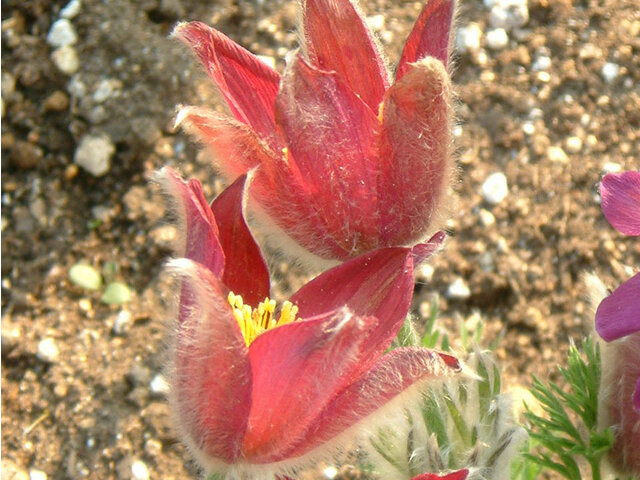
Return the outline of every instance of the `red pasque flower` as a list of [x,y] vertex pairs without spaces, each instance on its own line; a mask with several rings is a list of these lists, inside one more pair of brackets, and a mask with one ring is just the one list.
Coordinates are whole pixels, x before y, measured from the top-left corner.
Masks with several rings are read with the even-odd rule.
[[[602,377],[599,401],[599,420],[602,427],[614,426],[616,437],[614,445],[609,454],[609,458],[617,469],[625,475],[640,475],[640,449],[638,445],[640,438],[640,272],[619,286],[599,304],[596,313],[596,331],[608,343],[603,347],[602,360]],[[605,216],[611,225],[623,234],[636,236],[640,235],[640,172],[630,171],[617,174],[606,174],[601,185],[602,208]]]
[[279,311],[268,297],[270,284],[266,266],[241,214],[245,176],[240,177],[208,206],[199,181],[184,182],[172,169],[164,168],[157,178],[172,199],[183,236],[176,250],[182,258],[170,262],[171,269],[181,280],[180,298],[171,350],[170,399],[178,427],[189,447],[207,470],[222,472],[233,478],[295,473],[296,468],[353,439],[364,425],[369,427],[385,420],[390,408],[403,405],[427,383],[460,370],[455,357],[419,348],[400,348],[384,354],[401,327],[412,298],[414,257],[421,260],[430,254],[442,240],[442,234],[416,248],[394,247],[379,249],[332,268],[302,287]]
[[410,480],[467,480],[469,473],[469,469],[464,469],[456,471],[447,474],[443,474],[425,473],[415,476]]
[[264,226],[290,240],[288,248],[297,247],[297,254],[327,260],[343,260],[385,246],[412,245],[426,240],[436,231],[445,213],[444,198],[452,176],[451,135],[452,113],[450,80],[448,70],[454,0],[431,0],[424,8],[406,42],[393,81],[374,36],[351,0],[302,0],[301,5],[301,27],[303,44],[300,51],[292,55],[282,76],[222,33],[199,22],[179,24],[173,34],[191,47],[223,95],[235,119],[202,107],[182,107],[176,120],[209,148],[222,175],[229,181],[259,165],[250,189],[252,210]]

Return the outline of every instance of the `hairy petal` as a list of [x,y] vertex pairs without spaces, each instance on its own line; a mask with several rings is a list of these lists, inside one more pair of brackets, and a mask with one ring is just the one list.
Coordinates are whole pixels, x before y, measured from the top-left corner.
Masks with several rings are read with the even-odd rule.
[[224,252],[226,260],[224,272],[222,279],[224,284],[235,293],[242,295],[243,299],[247,304],[255,306],[266,297],[269,296],[270,288],[269,273],[265,262],[258,246],[250,232],[243,215],[243,200],[247,176],[243,175],[221,193],[213,202],[211,206],[219,232],[219,240]]
[[411,65],[411,67],[401,79],[388,90],[383,106],[382,130],[379,145],[380,153],[379,200],[378,207],[381,213],[381,236],[384,245],[409,244],[421,241],[426,232],[442,210],[442,202],[452,172],[451,143],[451,133],[452,109],[449,77],[441,62],[430,57]]
[[640,235],[640,172],[636,171],[628,171],[621,173],[612,173],[604,176],[601,186],[602,209],[605,216],[611,225],[623,234],[627,235],[636,236]]
[[165,193],[169,195],[172,200],[172,206],[178,218],[178,230],[180,238],[175,252],[178,256],[187,258],[203,265],[211,271],[216,277],[221,278],[225,264],[225,255],[219,237],[218,225],[210,208],[204,196],[200,182],[193,179],[186,183],[176,171],[168,167],[165,167],[156,174],[155,178],[161,185]]
[[365,369],[381,354],[389,347],[403,323],[409,310],[414,287],[413,258],[410,248],[390,247],[362,255],[329,270],[309,282],[291,297],[291,301],[298,306],[301,317],[314,316],[346,306],[360,317],[376,317],[380,321],[366,333],[367,340],[360,359],[361,370]]
[[257,136],[255,132],[242,123],[235,121],[229,117],[203,107],[189,106],[180,108],[176,120],[176,126],[180,125],[206,147],[213,156],[214,163],[228,182],[232,182],[239,176],[244,174],[254,167],[264,163],[277,163],[276,157],[270,148]]
[[389,83],[388,76],[384,62],[371,32],[352,1],[320,0],[304,0],[302,5],[304,37],[309,60],[320,69],[333,71],[375,112]]
[[621,285],[610,295],[603,300],[599,305],[596,312],[596,329],[599,335],[606,341],[617,339],[629,334],[640,331],[640,273],[637,273]]
[[291,175],[305,185],[309,197],[301,201],[311,202],[326,225],[328,230],[344,250],[343,258],[354,255],[357,244],[359,252],[377,247],[376,190],[378,172],[375,154],[376,133],[380,124],[370,108],[348,88],[335,73],[322,71],[311,67],[298,55],[288,68],[283,78],[281,91],[276,102],[276,118],[289,147]]
[[304,432],[311,428],[329,402],[351,381],[353,370],[357,367],[358,353],[362,346],[365,330],[376,320],[355,317],[347,308],[336,312],[330,312],[320,317],[294,322],[266,332],[255,340],[249,349],[254,378],[253,401],[249,426],[243,448],[246,456],[256,463],[273,462],[287,458],[286,453],[304,438]]
[[423,243],[418,244],[412,247],[411,251],[414,259],[414,265],[418,265],[427,259],[441,247],[447,235],[442,231],[438,231],[427,241]]
[[182,280],[178,325],[172,349],[171,390],[170,401],[177,425],[193,452],[201,458],[217,458],[229,463],[236,461],[239,457],[249,415],[252,376],[247,349],[239,328],[226,299],[227,289],[210,271],[201,265],[186,259],[176,259],[169,264],[169,269]]
[[186,43],[195,53],[211,78],[221,91],[235,117],[253,128],[264,138],[271,141],[275,135],[275,126],[273,114],[273,108],[280,80],[278,73],[255,56],[220,32],[200,22],[179,23],[175,28],[172,35]]
[[427,56],[433,57],[441,61],[447,67],[451,50],[451,30],[455,6],[455,0],[429,0],[423,9],[410,34],[405,44],[396,75],[396,81],[402,78],[409,69],[411,64]]
[[464,480],[468,477],[469,471],[468,469],[464,469],[446,474],[440,475],[432,473],[425,473],[414,477],[410,480]]
[[369,414],[373,417],[378,410],[413,385],[429,381],[441,381],[459,371],[460,367],[456,359],[448,355],[441,354],[422,348],[398,348],[378,360],[373,367],[338,395],[327,407],[311,430],[307,432],[305,441],[299,443],[288,455],[301,455],[328,441],[362,421],[367,423]]

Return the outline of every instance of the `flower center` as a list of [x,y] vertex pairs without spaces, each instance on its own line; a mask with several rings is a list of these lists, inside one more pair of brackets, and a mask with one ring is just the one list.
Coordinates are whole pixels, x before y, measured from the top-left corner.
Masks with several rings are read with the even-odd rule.
[[232,308],[233,314],[239,325],[247,346],[248,346],[260,335],[270,329],[295,321],[298,307],[286,300],[282,305],[279,317],[276,321],[274,317],[274,313],[276,309],[276,302],[268,297],[255,308],[245,305],[241,296],[229,291],[228,301]]

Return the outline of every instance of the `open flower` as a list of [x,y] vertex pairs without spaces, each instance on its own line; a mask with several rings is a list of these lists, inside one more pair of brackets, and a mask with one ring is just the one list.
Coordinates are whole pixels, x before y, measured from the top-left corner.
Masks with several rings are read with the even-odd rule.
[[[602,427],[614,426],[616,435],[615,445],[608,455],[615,467],[624,474],[640,475],[640,450],[638,443],[640,436],[640,273],[636,273],[599,304],[596,313],[596,331],[608,343],[603,347],[602,362],[602,379],[599,400],[599,419]],[[612,226],[624,234],[636,236],[640,235],[640,172],[629,171],[618,174],[609,174],[604,177],[601,187],[602,207],[605,216]]]
[[262,224],[291,241],[287,246],[310,259],[343,260],[380,247],[417,244],[436,232],[444,214],[444,197],[452,175],[451,136],[452,109],[450,79],[447,71],[454,0],[430,0],[421,13],[405,45],[393,81],[377,44],[362,15],[350,0],[302,0],[301,9],[302,50],[290,56],[283,76],[215,29],[198,22],[179,24],[173,34],[191,47],[225,99],[236,120],[202,107],[182,107],[176,120],[209,148],[222,175],[229,181],[259,165],[250,189],[253,209]]
[[276,474],[291,474],[306,463],[329,453],[358,434],[361,427],[386,421],[391,408],[402,405],[429,382],[449,375],[460,369],[454,357],[420,348],[400,348],[384,354],[400,328],[409,308],[412,296],[414,258],[423,259],[441,242],[442,234],[417,248],[389,247],[360,256],[330,270],[305,285],[278,309],[270,299],[268,271],[242,217],[242,202],[245,177],[241,177],[208,206],[198,181],[185,182],[173,171],[165,167],[158,177],[164,189],[172,197],[183,237],[177,249],[181,258],[171,262],[172,271],[182,280],[172,349],[171,402],[178,426],[188,446],[208,471],[224,473],[229,478],[263,478]]

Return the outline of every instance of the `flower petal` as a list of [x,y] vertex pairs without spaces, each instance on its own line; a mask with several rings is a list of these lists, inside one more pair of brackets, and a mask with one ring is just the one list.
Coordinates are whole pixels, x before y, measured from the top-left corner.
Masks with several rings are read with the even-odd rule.
[[[298,178],[308,189],[309,197],[297,201],[312,202],[328,229],[344,250],[343,259],[360,251],[371,250],[377,246],[377,209],[375,188],[378,174],[375,153],[376,132],[380,126],[377,117],[341,80],[335,73],[320,71],[310,66],[298,55],[285,72],[276,104],[276,119],[283,132],[290,154],[291,175]],[[360,249],[354,252],[355,244]]]
[[610,341],[640,331],[640,301],[638,300],[640,296],[640,273],[637,273],[621,285],[610,295],[603,300],[598,307],[596,313],[596,329],[599,335],[606,341]]
[[424,261],[437,251],[440,248],[446,237],[446,234],[442,231],[438,231],[426,242],[418,244],[412,247],[412,253],[414,260],[414,265],[418,265]]
[[425,234],[442,213],[443,208],[442,201],[452,174],[451,133],[452,110],[449,77],[441,62],[430,56],[410,66],[403,77],[388,90],[383,106],[382,131],[380,137],[380,147],[379,204],[382,243],[386,245],[413,244],[423,240]]
[[218,227],[213,214],[204,196],[200,182],[194,179],[186,183],[176,171],[168,167],[164,167],[155,177],[165,191],[173,200],[173,208],[178,218],[178,231],[180,236],[176,250],[178,256],[187,258],[206,266],[218,279],[222,274],[225,264],[225,256],[219,240],[219,234]]
[[412,386],[424,382],[444,379],[460,370],[460,366],[455,358],[422,348],[398,348],[378,360],[374,366],[335,398],[319,417],[312,427],[298,443],[294,450],[287,452],[289,456],[302,455],[334,438],[360,422],[365,425],[369,422],[376,422],[375,413]]
[[326,406],[352,377],[351,373],[357,366],[357,353],[362,345],[365,331],[375,319],[364,319],[356,317],[347,310],[343,309],[337,312],[330,312],[320,317],[291,323],[266,332],[251,344],[249,351],[253,372],[253,402],[248,429],[243,448],[244,453],[251,462],[258,463],[275,462],[287,458],[284,454],[300,441],[300,437],[311,427]]
[[635,409],[639,412],[640,412],[640,376],[637,381],[635,389],[632,396],[632,402],[634,406]]
[[602,209],[605,216],[611,225],[623,234],[627,235],[636,236],[640,235],[640,172],[634,171],[628,171],[617,174],[614,173],[605,175],[601,185]]
[[361,370],[365,369],[387,349],[399,331],[409,310],[414,287],[413,258],[410,248],[390,247],[362,255],[327,271],[302,287],[290,300],[299,307],[299,315],[303,318],[319,315],[346,306],[358,316],[379,318],[379,323],[367,331],[367,342],[360,359]]
[[273,108],[279,84],[279,74],[248,51],[218,31],[200,22],[179,23],[175,28],[172,35],[186,43],[194,52],[220,90],[236,118],[255,129],[264,139],[272,139],[275,134],[275,126],[273,114]]
[[614,444],[608,454],[610,461],[618,473],[633,476],[640,473],[640,450],[638,446],[638,435],[640,431],[640,410],[636,408],[634,397],[640,384],[640,331],[603,345],[601,349],[602,368],[601,381],[598,399],[598,420],[600,428],[613,427],[615,434]]
[[414,477],[410,480],[465,480],[469,473],[469,469],[464,469],[446,474],[440,475],[432,473],[425,473]]
[[190,134],[194,136],[209,149],[216,166],[227,181],[231,182],[241,175],[246,173],[252,168],[262,163],[276,162],[276,157],[263,141],[247,126],[224,115],[203,107],[188,106],[180,108],[176,120],[176,126],[180,125]]
[[179,319],[172,349],[171,387],[170,402],[179,428],[191,449],[202,459],[221,459],[228,463],[238,460],[249,416],[252,376],[247,348],[237,323],[226,300],[227,290],[211,271],[199,264],[186,259],[177,259],[169,263],[170,270],[182,279],[182,285],[179,309]]
[[396,82],[409,70],[411,64],[427,56],[433,57],[439,60],[447,67],[451,49],[451,30],[455,6],[455,0],[429,0],[423,9],[410,34],[405,44],[396,75]]
[[308,56],[312,63],[321,69],[335,71],[338,75],[372,110],[376,112],[389,82],[387,70],[377,44],[363,17],[357,10],[352,1],[318,0],[305,0],[302,4],[304,35]]
[[224,284],[235,293],[241,295],[246,304],[255,306],[266,297],[269,296],[270,288],[269,272],[258,246],[250,232],[243,215],[243,200],[245,187],[246,175],[243,175],[221,193],[213,202],[211,206],[219,232],[219,240],[224,252],[226,261],[222,279]]

